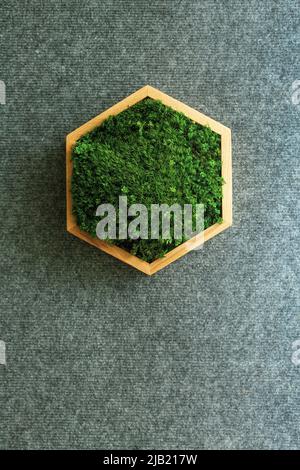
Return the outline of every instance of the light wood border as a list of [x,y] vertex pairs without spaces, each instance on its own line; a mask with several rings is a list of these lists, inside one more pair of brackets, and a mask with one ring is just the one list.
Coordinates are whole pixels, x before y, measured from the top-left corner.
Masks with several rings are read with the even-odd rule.
[[[66,190],[67,212],[67,231],[107,253],[124,262],[132,266],[146,274],[151,275],[183,256],[190,251],[198,247],[204,242],[225,230],[232,225],[232,174],[231,151],[231,130],[223,125],[179,101],[156,89],[148,85],[146,85],[118,103],[100,114],[75,130],[67,135],[66,142]],[[221,136],[222,175],[225,181],[223,186],[222,209],[222,214],[223,222],[214,225],[203,231],[203,233],[180,245],[168,253],[162,258],[156,260],[150,263],[144,261],[124,250],[118,247],[92,237],[88,234],[80,230],[72,213],[71,182],[73,164],[71,160],[72,147],[79,138],[101,124],[108,116],[117,114],[147,97],[157,99],[176,110],[182,112],[194,121],[198,123],[209,127]]]

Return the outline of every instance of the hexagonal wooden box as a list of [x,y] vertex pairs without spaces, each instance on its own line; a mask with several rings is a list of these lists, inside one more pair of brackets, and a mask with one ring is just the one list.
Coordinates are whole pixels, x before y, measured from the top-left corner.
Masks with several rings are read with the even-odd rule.
[[[232,225],[232,178],[231,155],[231,130],[223,125],[179,101],[150,86],[145,86],[129,96],[67,135],[66,142],[66,187],[67,209],[67,230],[72,234],[89,243],[120,260],[132,266],[146,274],[151,275],[170,264],[201,244],[218,234]],[[99,239],[91,237],[89,234],[80,230],[73,215],[72,210],[71,180],[72,176],[72,163],[71,156],[73,146],[78,139],[99,125],[107,118],[111,115],[116,115],[147,97],[156,99],[175,110],[183,113],[192,120],[204,126],[208,126],[215,132],[221,136],[221,144],[222,176],[225,182],[223,186],[222,201],[222,216],[223,222],[215,224],[206,229],[203,233],[180,245],[168,253],[163,257],[149,263],[140,259],[121,248],[107,243]]]

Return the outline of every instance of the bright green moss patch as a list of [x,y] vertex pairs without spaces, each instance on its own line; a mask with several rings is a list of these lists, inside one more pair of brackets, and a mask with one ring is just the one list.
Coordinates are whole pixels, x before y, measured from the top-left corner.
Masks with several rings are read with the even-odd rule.
[[[100,218],[95,215],[97,207],[104,203],[112,203],[117,209],[120,195],[126,195],[128,199],[128,206],[135,203],[143,204],[150,210],[151,204],[192,204],[203,203],[205,208],[205,229],[219,221],[221,217],[222,188],[221,167],[221,149],[220,136],[208,128],[195,123],[181,113],[177,112],[155,100],[147,98],[117,115],[109,118],[94,130],[77,141],[72,152],[73,166],[72,188],[73,210],[80,228],[95,237],[97,224]],[[185,240],[165,240],[112,240],[111,242],[149,262],[162,256]]]

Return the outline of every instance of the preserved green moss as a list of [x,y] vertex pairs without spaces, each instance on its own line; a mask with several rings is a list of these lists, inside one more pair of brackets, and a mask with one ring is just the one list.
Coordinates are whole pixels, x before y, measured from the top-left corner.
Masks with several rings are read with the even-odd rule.
[[[100,204],[111,203],[117,208],[120,195],[127,195],[129,205],[136,203],[144,204],[150,211],[151,204],[192,204],[203,203],[205,208],[205,228],[221,221],[222,192],[221,161],[221,145],[220,136],[209,128],[197,124],[183,114],[175,111],[156,100],[147,98],[115,116],[111,116],[98,127],[78,140],[72,150],[73,169],[72,186],[73,212],[81,229],[96,237],[96,227],[100,218],[96,216],[96,209]],[[176,240],[172,237],[167,240],[109,240],[142,259],[149,262],[161,257],[185,240]]]

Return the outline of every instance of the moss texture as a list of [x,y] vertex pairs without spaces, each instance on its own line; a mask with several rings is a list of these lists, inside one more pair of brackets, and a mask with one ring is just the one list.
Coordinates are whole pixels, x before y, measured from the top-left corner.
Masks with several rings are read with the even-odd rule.
[[[203,203],[205,208],[205,229],[221,220],[222,185],[221,170],[221,147],[220,136],[208,128],[195,123],[184,115],[164,105],[159,101],[147,98],[117,115],[110,117],[99,126],[76,142],[72,152],[73,166],[72,188],[73,210],[80,228],[95,237],[97,224],[100,218],[95,215],[97,207],[104,203],[110,203],[117,207],[119,195],[127,195],[129,205],[136,203],[144,204],[149,210],[152,204],[192,204]],[[162,256],[184,241],[172,238],[167,240],[114,240],[110,241],[146,261],[150,262]]]

